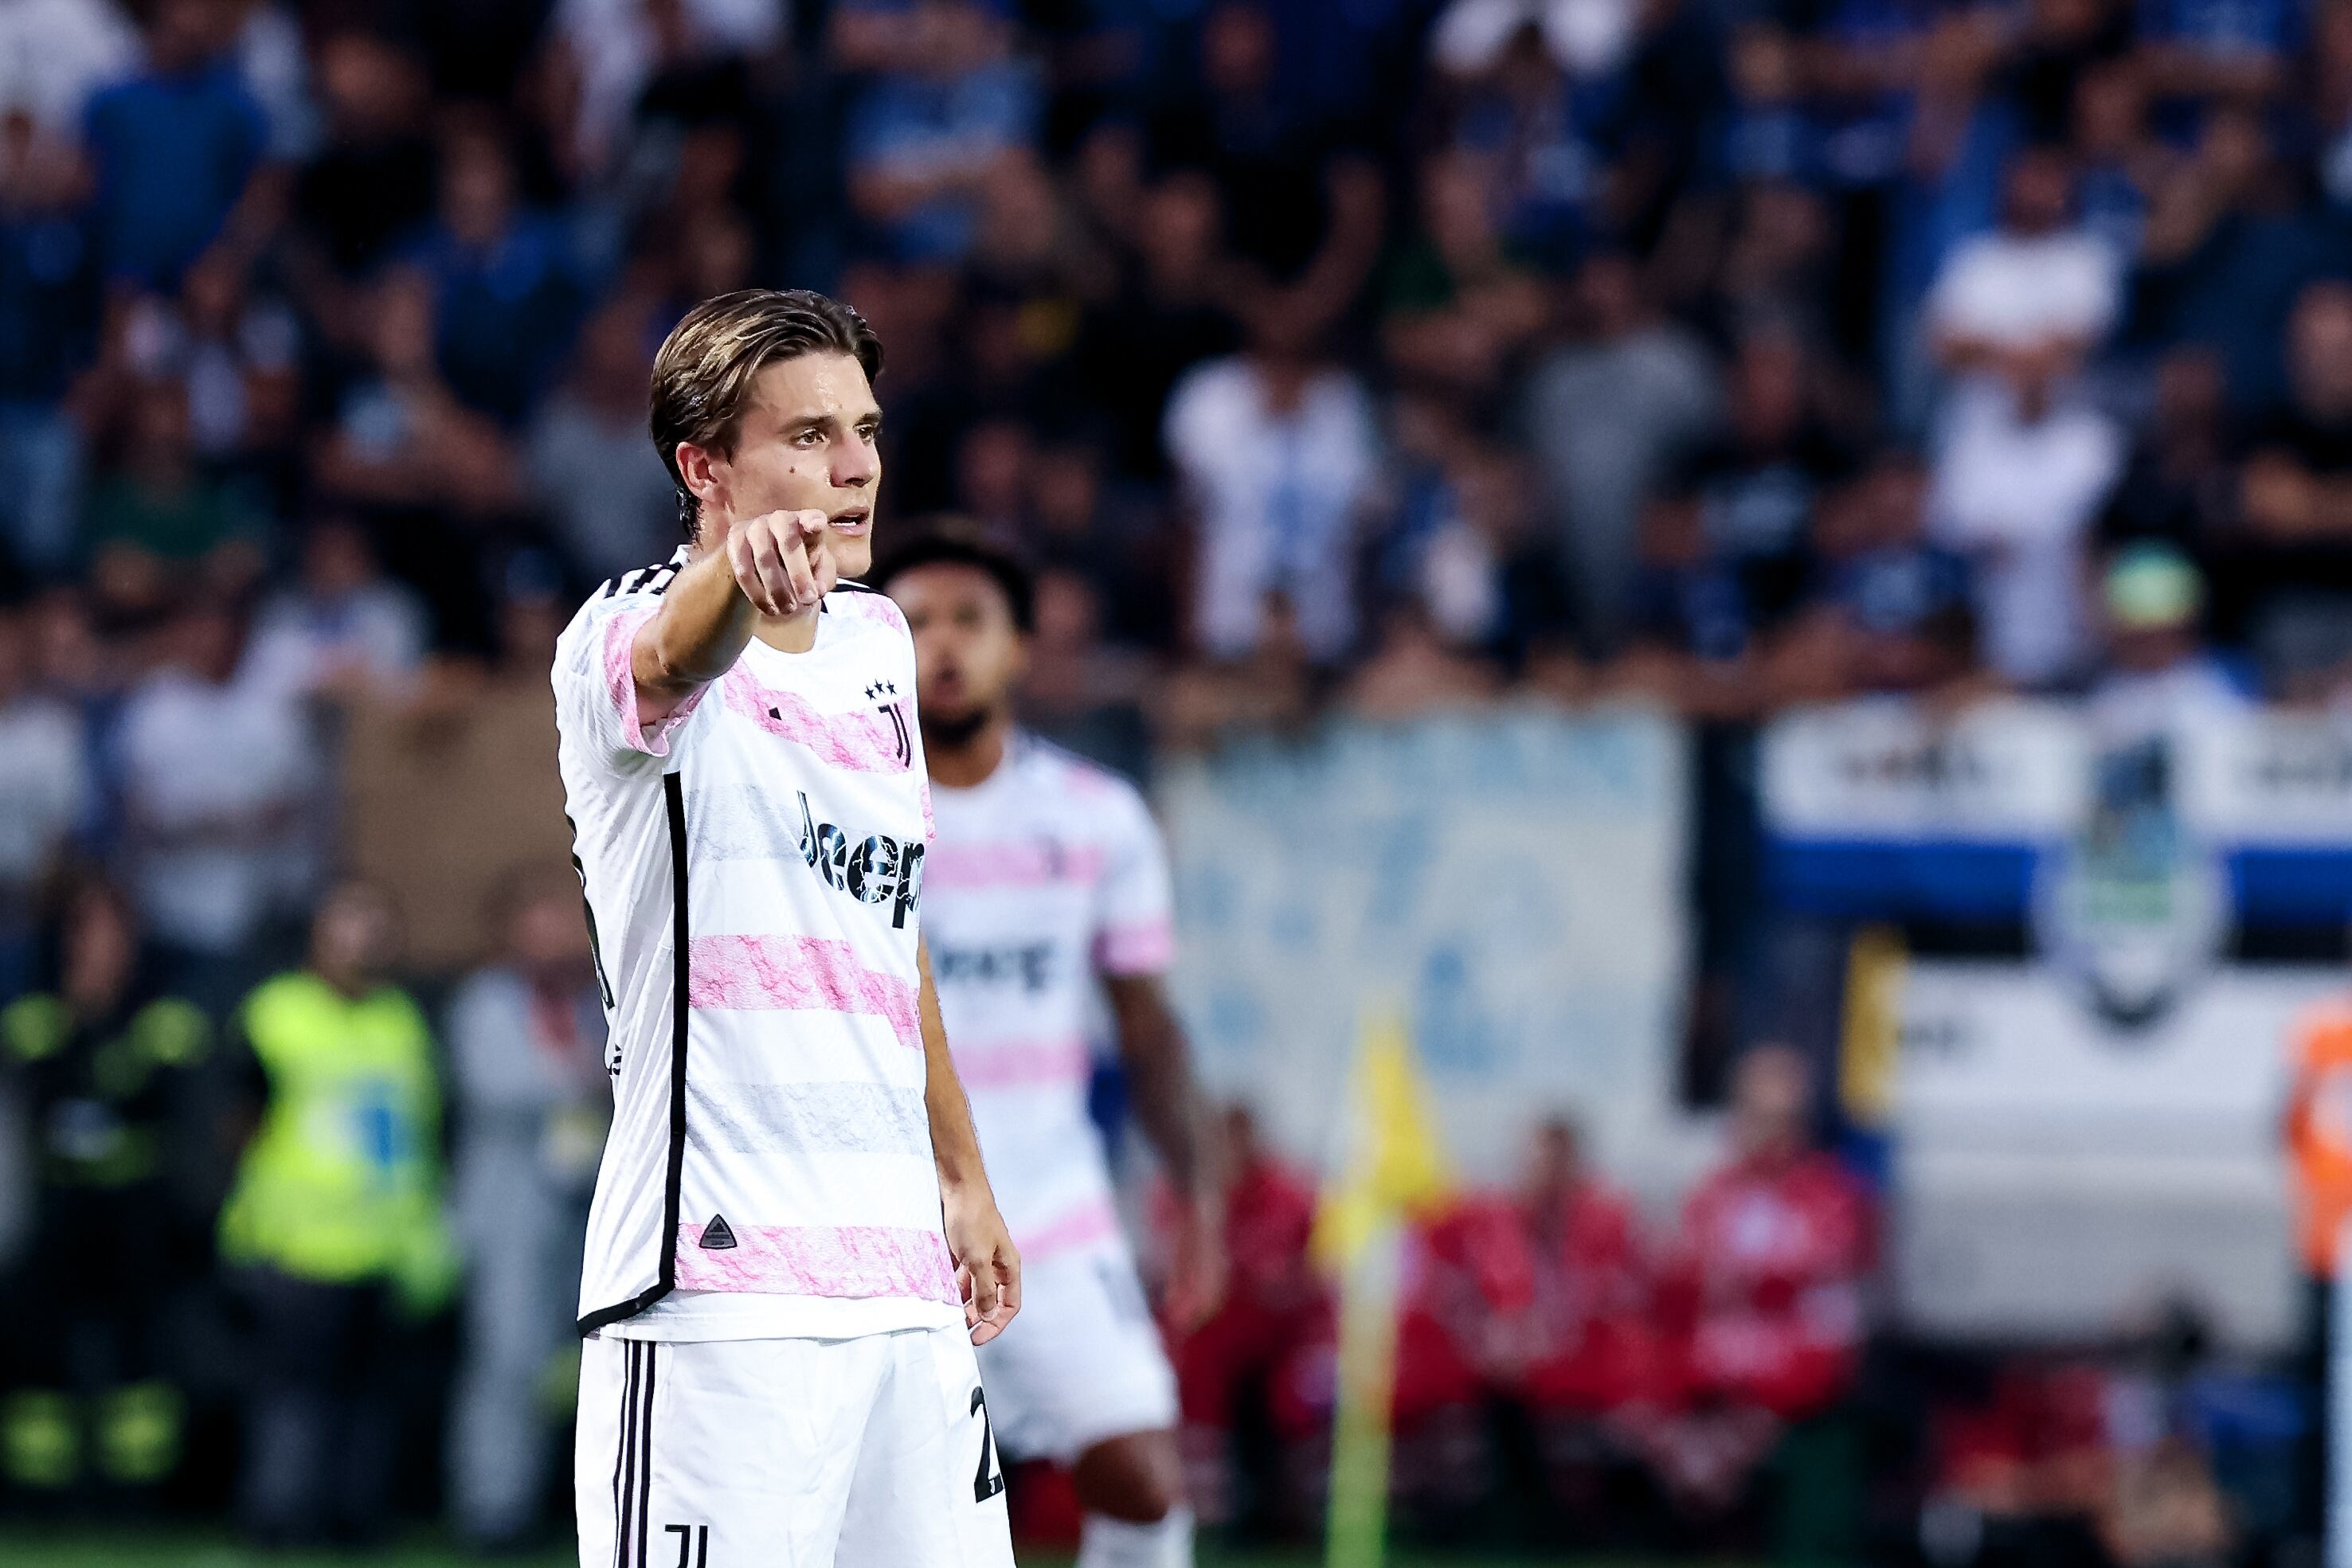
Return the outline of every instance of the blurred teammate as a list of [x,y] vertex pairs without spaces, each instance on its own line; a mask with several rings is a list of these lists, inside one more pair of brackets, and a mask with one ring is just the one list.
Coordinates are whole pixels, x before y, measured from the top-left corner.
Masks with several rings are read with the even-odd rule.
[[896,605],[840,579],[866,571],[878,479],[877,340],[856,311],[806,291],[742,290],[697,306],[673,329],[654,366],[650,424],[691,536],[671,562],[625,574],[592,596],[560,639],[554,666],[561,763],[608,1018],[614,1113],[592,1204],[580,1312],[583,1348],[574,1484],[583,1568],[724,1568],[757,1563],[982,1567],[1011,1563],[1003,1484],[971,1345],[1000,1332],[1019,1306],[1019,1261],[990,1192],[918,937],[929,815],[911,643]]
[[1139,794],[1118,778],[1014,727],[1011,708],[1030,621],[1031,585],[1010,557],[958,537],[937,534],[906,547],[877,579],[903,608],[917,642],[922,730],[935,783],[939,831],[926,889],[940,999],[1006,1213],[1028,1268],[1024,1332],[989,1347],[982,1360],[1007,1450],[1070,1463],[1087,1517],[1078,1563],[1085,1568],[1155,1568],[1191,1562],[1192,1515],[1183,1505],[1174,1380],[1119,1226],[1103,1151],[1087,1113],[1097,994],[1106,998],[1139,1118],[1181,1194],[1169,1313],[1188,1328],[1216,1304],[1223,1260],[1182,1035],[1161,988],[1172,949],[1167,865],[1158,833]]

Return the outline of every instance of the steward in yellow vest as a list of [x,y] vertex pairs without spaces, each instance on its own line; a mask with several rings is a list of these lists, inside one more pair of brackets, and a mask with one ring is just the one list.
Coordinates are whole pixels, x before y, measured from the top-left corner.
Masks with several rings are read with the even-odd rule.
[[267,1545],[380,1538],[384,1526],[397,1416],[399,1349],[406,1326],[446,1302],[457,1268],[442,1207],[441,1102],[432,1037],[417,1004],[384,978],[394,952],[394,912],[380,889],[351,883],[330,894],[314,919],[306,968],[268,980],[247,998],[236,1018],[264,1094],[261,1114],[220,1219],[221,1256],[234,1270],[255,1329],[255,1381],[247,1416],[243,1509],[249,1531]]
[[421,1010],[403,989],[383,983],[353,995],[307,969],[269,979],[247,998],[236,1020],[268,1086],[261,1125],[247,1147],[220,1225],[221,1257],[231,1265],[259,1265],[310,1282],[340,1285],[384,1281],[412,1312],[427,1313],[443,1303],[454,1281],[454,1261],[442,1210],[439,1089],[430,1031]]

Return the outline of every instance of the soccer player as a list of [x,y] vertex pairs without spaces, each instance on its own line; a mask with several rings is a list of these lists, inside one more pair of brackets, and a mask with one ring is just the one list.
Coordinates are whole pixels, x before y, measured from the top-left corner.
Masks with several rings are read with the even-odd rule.
[[563,778],[610,1028],[606,1063],[616,1100],[590,1218],[580,1318],[583,1346],[575,1475],[582,1568],[733,1568],[751,1564],[994,1568],[1012,1563],[1003,1481],[972,1347],[1002,1332],[1020,1303],[1019,1260],[992,1195],[946,1043],[918,927],[929,817],[910,636],[893,601],[843,580],[867,570],[877,496],[879,342],[856,311],[814,292],[745,290],[700,304],[670,332],[653,368],[650,430],[678,491],[690,540],[671,560],[604,584],[562,633],[554,667]]
[[1030,620],[1031,585],[1010,557],[959,536],[939,533],[907,545],[876,580],[904,609],[917,644],[921,727],[935,784],[939,836],[927,868],[926,915],[943,1010],[1027,1273],[1024,1332],[982,1352],[992,1410],[1007,1452],[1070,1462],[1086,1515],[1080,1568],[1165,1568],[1190,1563],[1192,1523],[1181,1487],[1175,1383],[1118,1223],[1101,1143],[1088,1121],[1089,1030],[1104,998],[1139,1117],[1180,1196],[1169,1314],[1188,1328],[1213,1308],[1223,1280],[1222,1239],[1182,1037],[1160,980],[1172,955],[1168,869],[1159,835],[1137,790],[1113,775],[1015,727],[1011,708]]

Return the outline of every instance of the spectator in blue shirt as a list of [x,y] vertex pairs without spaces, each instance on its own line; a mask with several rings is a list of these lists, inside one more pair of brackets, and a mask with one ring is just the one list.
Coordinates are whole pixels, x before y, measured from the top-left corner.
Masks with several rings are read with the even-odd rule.
[[1730,99],[1716,153],[1723,177],[1735,182],[1771,181],[1807,185],[1818,183],[1824,172],[1821,127],[1802,99],[1802,64],[1794,40],[1776,24],[1751,23],[1734,31],[1728,52]]
[[75,371],[89,362],[95,350],[100,298],[88,205],[86,169],[68,146],[44,135],[20,112],[0,126],[0,557],[47,576],[64,569],[74,545],[81,441],[62,402]]
[[1650,500],[1641,520],[1641,566],[1632,595],[1630,643],[1615,665],[1616,679],[1629,689],[1646,693],[1696,718],[1736,719],[1752,716],[1761,697],[1757,651],[1759,619],[1738,565],[1709,549],[1699,496],[1677,486]]
[[2142,65],[2159,97],[2190,99],[2220,95],[2241,100],[2270,95],[2283,85],[2287,63],[2304,49],[2305,30],[2300,0],[2143,0],[2138,8]]
[[846,140],[849,187],[855,210],[899,261],[950,262],[960,260],[972,246],[980,211],[982,188],[1008,152],[1032,140],[1039,112],[1039,90],[1026,65],[1011,57],[1008,23],[976,0],[919,0],[905,13],[905,66],[878,74],[854,109]]
[[438,217],[404,257],[432,282],[438,326],[436,350],[443,377],[460,402],[510,427],[522,423],[566,358],[586,301],[566,233],[553,218],[520,210],[511,154],[496,132],[477,125],[452,132],[443,150]]
[[1885,450],[1822,504],[1813,536],[1818,560],[1811,585],[1813,601],[1776,651],[1772,682],[1778,700],[1838,698],[1860,692],[1927,692],[1947,688],[1977,672],[1977,637],[1969,561],[1960,554],[1927,539],[1924,522],[1929,474],[1918,455],[1896,446]]
[[109,273],[157,290],[173,290],[183,269],[218,237],[243,199],[265,154],[268,129],[263,110],[240,78],[219,19],[222,8],[201,0],[162,0],[147,30],[147,64],[141,73],[92,97],[85,132],[98,176],[98,217],[102,254]]
[[1469,86],[1454,130],[1455,144],[1498,165],[1505,203],[1504,234],[1521,253],[1563,267],[1579,256],[1604,218],[1599,209],[1621,130],[1626,82],[1622,71],[1579,78],[1565,72],[1544,46],[1538,28],[1524,26],[1505,44],[1488,71]]

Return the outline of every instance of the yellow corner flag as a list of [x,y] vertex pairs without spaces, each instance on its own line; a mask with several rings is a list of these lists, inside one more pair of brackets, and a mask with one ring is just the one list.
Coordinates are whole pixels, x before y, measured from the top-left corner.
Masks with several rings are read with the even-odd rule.
[[1430,1096],[1420,1077],[1406,1027],[1400,1014],[1389,1009],[1368,1019],[1359,1037],[1338,1160],[1319,1198],[1313,1239],[1316,1257],[1340,1276],[1338,1391],[1328,1513],[1328,1568],[1377,1568],[1384,1554],[1396,1349],[1402,1219],[1434,1208],[1454,1186],[1429,1115]]

